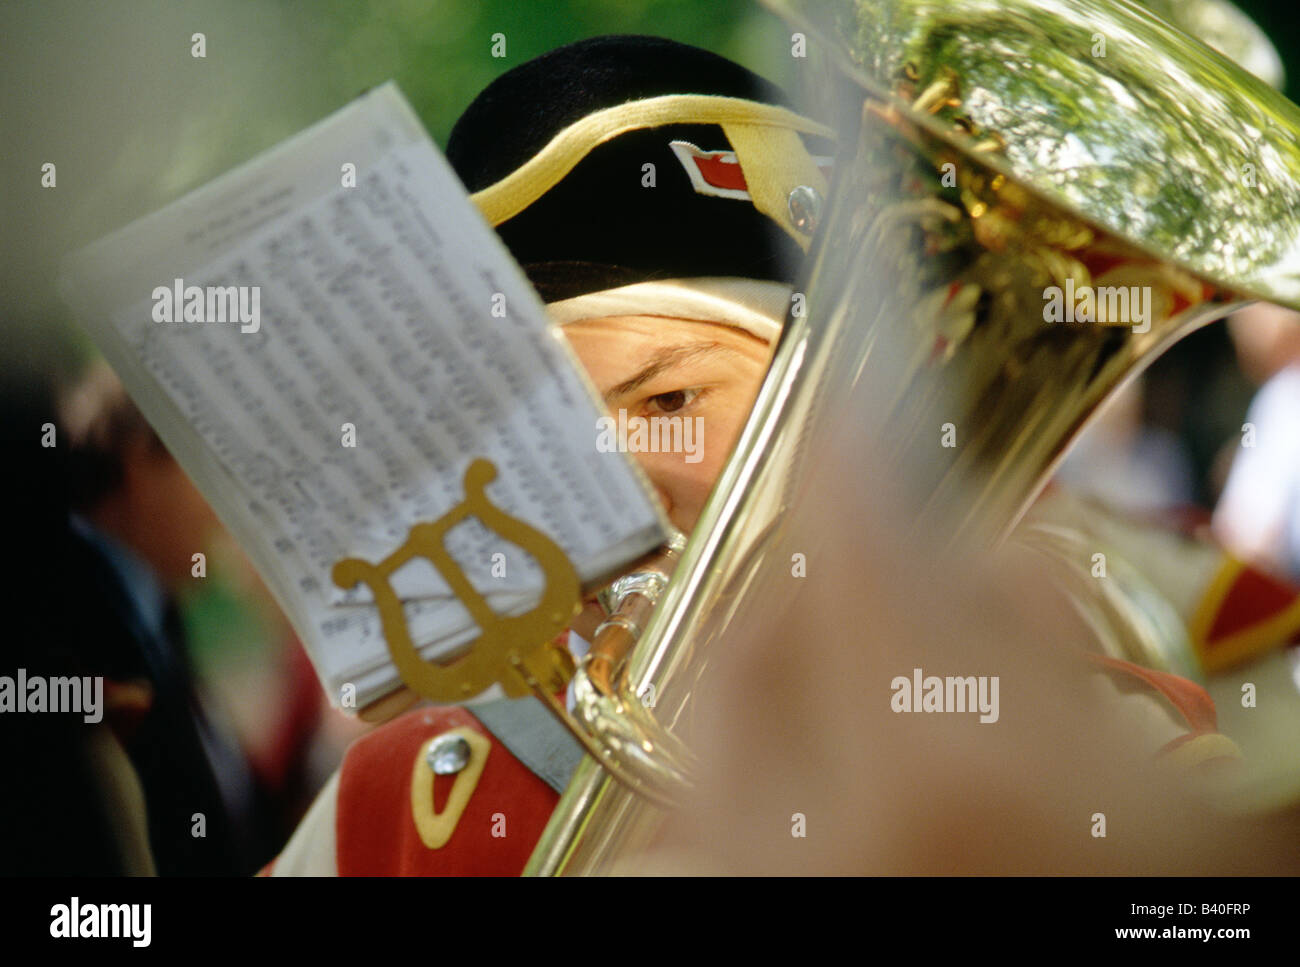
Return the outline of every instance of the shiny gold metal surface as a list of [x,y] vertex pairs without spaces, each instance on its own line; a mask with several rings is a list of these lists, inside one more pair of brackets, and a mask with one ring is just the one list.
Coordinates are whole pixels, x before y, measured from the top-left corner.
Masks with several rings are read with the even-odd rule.
[[[953,541],[1005,540],[1080,429],[1110,395],[1180,337],[1253,298],[1300,307],[1300,109],[1229,61],[1137,6],[1100,0],[879,0],[773,0],[772,5],[809,39],[811,96],[834,109],[839,146],[833,184],[806,267],[807,314],[788,319],[755,407],[656,611],[628,663],[631,689],[655,688],[657,721],[689,744],[689,710],[709,648],[739,610],[779,615],[778,580],[787,575],[801,493],[815,474],[833,472],[834,453],[868,443],[911,493],[917,520],[948,530]],[[657,810],[618,786],[590,758],[578,769],[528,867],[533,874],[604,872],[654,842]],[[1087,603],[1116,638],[1111,650],[1141,654],[1143,634],[1165,647],[1161,610],[1120,596]],[[1049,530],[1036,532],[1038,547],[1068,559],[1077,536]]]

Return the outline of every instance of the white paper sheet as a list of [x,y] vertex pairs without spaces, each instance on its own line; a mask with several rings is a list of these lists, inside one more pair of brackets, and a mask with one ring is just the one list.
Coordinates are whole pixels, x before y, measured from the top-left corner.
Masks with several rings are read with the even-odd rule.
[[[586,582],[610,573],[661,543],[666,526],[645,481],[623,454],[596,451],[598,402],[532,289],[476,209],[394,85],[389,84],[200,190],[80,252],[66,264],[61,287],[144,413],[260,569],[300,634],[333,701],[350,681],[362,705],[397,685],[368,592],[335,589],[329,570],[343,556],[378,561],[396,549],[413,523],[439,517],[461,501],[464,470],[478,456],[493,460],[500,473],[486,489],[493,503],[544,532],[563,548]],[[541,576],[528,556],[473,520],[450,532],[447,547],[474,585],[501,613],[518,613],[535,599]],[[420,561],[394,576],[415,638],[430,656],[447,653],[476,634],[467,614],[432,567]],[[155,287],[173,287],[177,278],[186,286],[259,287],[259,322],[155,322]],[[344,164],[355,165],[356,187],[342,186]],[[344,424],[355,426],[355,447],[344,446]]]

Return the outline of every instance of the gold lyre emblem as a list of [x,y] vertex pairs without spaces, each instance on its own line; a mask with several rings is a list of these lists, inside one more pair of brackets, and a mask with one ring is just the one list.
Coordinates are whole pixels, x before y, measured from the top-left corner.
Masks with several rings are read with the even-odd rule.
[[[413,524],[404,543],[378,564],[354,557],[337,561],[332,570],[333,583],[346,590],[364,580],[374,595],[389,653],[405,684],[420,695],[439,703],[466,700],[499,681],[510,695],[519,696],[539,687],[559,690],[572,674],[572,661],[566,649],[551,647],[551,642],[579,611],[580,583],[575,569],[560,547],[540,531],[491,504],[484,487],[498,476],[496,466],[485,458],[471,462],[464,476],[465,499],[436,521]],[[546,581],[536,607],[518,616],[499,616],[472,584],[444,546],[444,537],[452,527],[471,516],[512,544],[528,552],[540,566]],[[442,666],[424,660],[411,639],[401,600],[389,581],[392,574],[416,556],[428,559],[468,611],[481,633],[465,654]]]

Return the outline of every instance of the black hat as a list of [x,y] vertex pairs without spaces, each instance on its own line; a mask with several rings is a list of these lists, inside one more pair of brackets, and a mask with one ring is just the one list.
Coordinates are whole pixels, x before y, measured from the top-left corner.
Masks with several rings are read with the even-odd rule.
[[825,174],[832,148],[827,129],[780,106],[785,99],[779,89],[744,68],[708,51],[660,38],[609,35],[559,48],[507,72],[482,91],[457,122],[446,147],[448,160],[547,302],[648,280],[723,277],[791,282],[808,240],[790,215],[789,194],[796,188],[825,195]]

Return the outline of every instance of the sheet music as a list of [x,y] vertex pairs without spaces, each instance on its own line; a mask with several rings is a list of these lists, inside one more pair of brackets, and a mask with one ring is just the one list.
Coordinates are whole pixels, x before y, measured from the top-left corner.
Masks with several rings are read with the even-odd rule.
[[[334,702],[344,681],[356,685],[360,705],[396,686],[375,610],[365,589],[344,592],[331,584],[330,569],[343,556],[379,561],[402,544],[412,523],[439,517],[462,500],[464,469],[478,456],[494,461],[499,476],[486,490],[493,503],[547,534],[562,547],[586,582],[608,574],[662,542],[665,522],[642,477],[623,454],[596,451],[597,402],[579,367],[509,254],[485,223],[393,84],[389,84],[201,190],[79,253],[65,269],[62,287],[151,423],[258,566],[296,626]],[[446,546],[473,584],[503,614],[530,607],[540,588],[540,572],[526,554],[472,519],[450,530]],[[430,564],[416,560],[393,577],[426,658],[446,653],[477,634],[468,615]],[[258,288],[258,321],[155,321],[159,287],[175,288],[176,278],[189,286]],[[355,188],[341,184],[342,165],[355,164]]]

